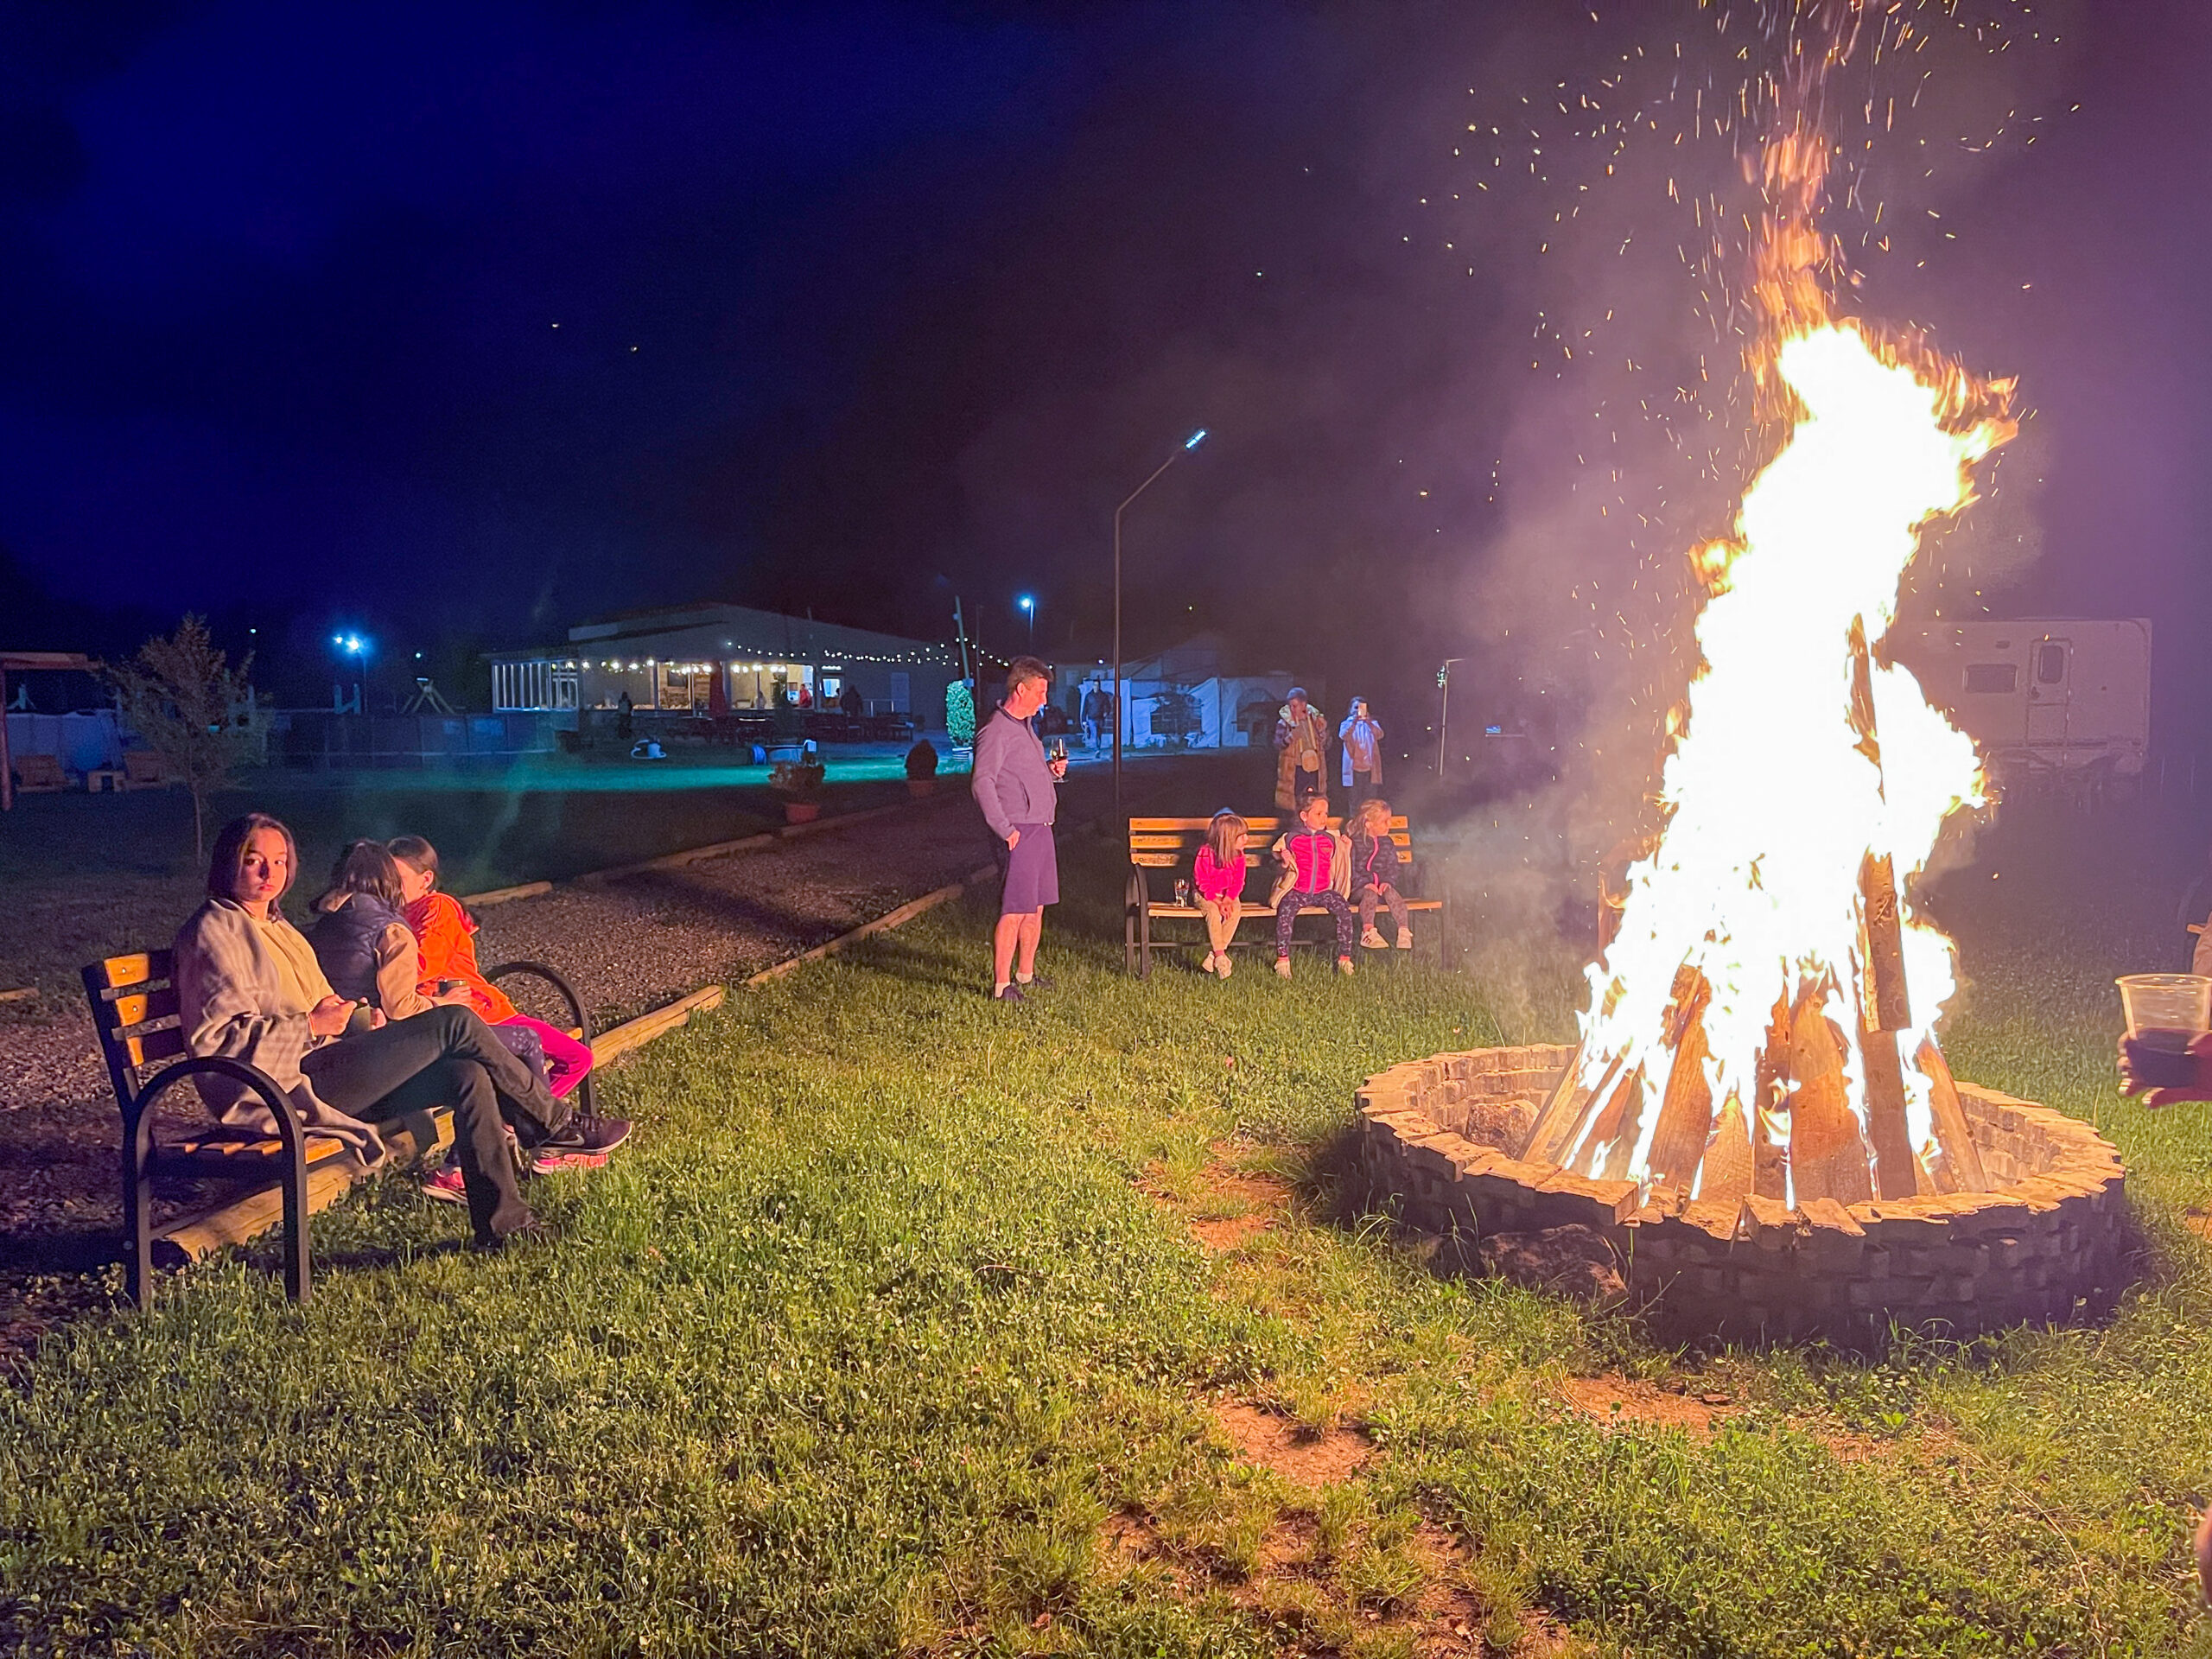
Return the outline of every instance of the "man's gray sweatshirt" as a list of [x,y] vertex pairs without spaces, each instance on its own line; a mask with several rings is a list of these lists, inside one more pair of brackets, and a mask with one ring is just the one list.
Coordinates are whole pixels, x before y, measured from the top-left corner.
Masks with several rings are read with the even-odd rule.
[[1001,705],[976,736],[971,791],[990,829],[1001,841],[1018,825],[1051,824],[1054,820],[1058,792],[1042,742],[1027,722],[1012,717]]

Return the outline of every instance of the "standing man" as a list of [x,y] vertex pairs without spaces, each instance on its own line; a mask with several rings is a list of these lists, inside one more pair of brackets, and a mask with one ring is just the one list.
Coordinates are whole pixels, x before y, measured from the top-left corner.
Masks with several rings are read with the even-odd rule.
[[1019,1002],[1027,988],[1043,986],[1033,970],[1044,906],[1058,902],[1057,858],[1052,828],[1056,812],[1056,785],[1065,775],[1065,760],[1047,760],[1042,743],[1028,722],[1045,702],[1049,689],[1049,672],[1039,659],[1018,657],[1008,668],[1005,698],[976,736],[971,789],[995,840],[1003,879],[1001,912],[994,933],[994,1000]]
[[1084,694],[1081,707],[1087,747],[1095,751],[1102,746],[1102,739],[1107,725],[1106,694],[1099,685],[1094,683]]
[[1339,728],[1342,785],[1350,793],[1349,810],[1377,795],[1382,781],[1382,727],[1372,717],[1364,697],[1353,698],[1350,713]]
[[1279,753],[1275,804],[1282,810],[1294,812],[1308,799],[1326,791],[1322,772],[1327,731],[1321,715],[1310,706],[1304,687],[1293,687],[1279,715],[1273,741]]

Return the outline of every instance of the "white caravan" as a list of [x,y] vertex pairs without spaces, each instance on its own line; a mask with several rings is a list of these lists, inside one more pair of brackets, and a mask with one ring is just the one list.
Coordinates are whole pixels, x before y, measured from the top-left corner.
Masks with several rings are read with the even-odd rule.
[[1974,740],[1993,776],[2006,780],[2102,784],[2142,772],[2149,742],[2151,622],[2145,619],[2103,620],[2044,618],[1942,624],[1891,634],[1887,651],[1918,677],[1926,695]]

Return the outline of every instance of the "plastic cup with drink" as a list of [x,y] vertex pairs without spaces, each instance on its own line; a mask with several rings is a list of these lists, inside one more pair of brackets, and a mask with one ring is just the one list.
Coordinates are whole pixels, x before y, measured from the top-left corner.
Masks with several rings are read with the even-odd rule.
[[2196,1081],[2196,1062],[2187,1052],[2192,1041],[2212,1028],[2212,977],[2185,974],[2151,974],[2121,976],[2118,981],[2126,1026],[2126,1041],[2130,1070],[2139,1082],[2152,1088],[2182,1088]]

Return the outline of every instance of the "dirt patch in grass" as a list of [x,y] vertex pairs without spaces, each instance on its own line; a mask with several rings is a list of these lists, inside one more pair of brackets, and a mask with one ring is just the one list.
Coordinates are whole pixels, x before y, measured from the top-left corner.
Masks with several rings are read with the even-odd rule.
[[1222,1401],[1215,1408],[1215,1415],[1243,1459],[1274,1472],[1293,1484],[1313,1491],[1343,1482],[1358,1472],[1374,1453],[1373,1445],[1362,1433],[1334,1427],[1319,1433],[1241,1401]]
[[1274,1225],[1290,1212],[1293,1197],[1291,1186],[1279,1178],[1236,1169],[1233,1162],[1239,1148],[1232,1142],[1220,1142],[1210,1148],[1215,1157],[1184,1187],[1171,1182],[1158,1166],[1147,1171],[1144,1191],[1182,1217],[1194,1237],[1211,1253],[1227,1253]]
[[1647,1381],[1610,1375],[1568,1378],[1560,1384],[1560,1393],[1575,1409],[1600,1421],[1619,1421],[1652,1427],[1681,1428],[1697,1437],[1709,1436],[1715,1423],[1738,1414],[1732,1394],[1718,1390],[1675,1392]]
[[1201,1172],[1202,1195],[1191,1205],[1188,1224],[1193,1236],[1211,1252],[1226,1252],[1277,1224],[1290,1211],[1291,1193],[1287,1185],[1268,1176],[1236,1173],[1216,1164]]

